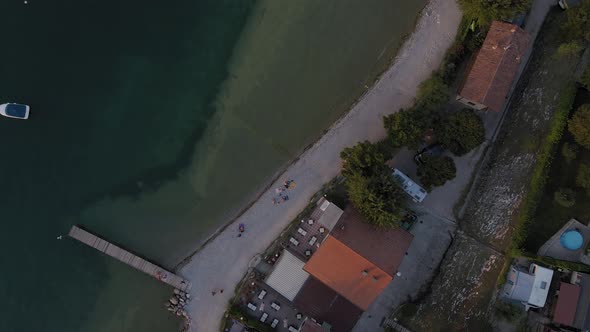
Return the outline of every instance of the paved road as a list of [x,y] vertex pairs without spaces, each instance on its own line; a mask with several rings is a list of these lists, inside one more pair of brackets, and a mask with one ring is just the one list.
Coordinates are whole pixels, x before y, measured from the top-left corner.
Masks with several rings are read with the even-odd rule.
[[[400,51],[395,63],[353,108],[346,116],[339,121],[311,148],[302,155],[273,186],[279,186],[284,178],[295,179],[297,186],[290,195],[290,201],[274,207],[271,202],[272,192],[266,193],[239,218],[194,256],[192,260],[180,270],[180,274],[193,282],[192,294],[194,299],[188,308],[193,321],[190,331],[217,331],[233,289],[246,272],[250,261],[256,254],[262,252],[283,229],[308,203],[311,196],[340,171],[340,162],[339,154],[342,149],[363,140],[377,141],[386,135],[382,126],[382,116],[410,104],[413,100],[419,83],[428,77],[440,64],[447,48],[451,45],[461,18],[461,14],[455,2],[447,0],[431,0],[418,23],[416,30]],[[237,239],[236,232],[239,222],[247,225],[246,235]],[[211,289],[222,288],[226,290],[223,294],[211,295]]]

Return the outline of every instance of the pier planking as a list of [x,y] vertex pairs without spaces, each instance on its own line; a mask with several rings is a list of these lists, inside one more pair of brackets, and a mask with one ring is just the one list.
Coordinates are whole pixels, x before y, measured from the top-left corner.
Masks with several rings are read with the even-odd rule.
[[75,239],[112,257],[165,283],[182,291],[188,291],[190,288],[190,282],[144,259],[137,256],[132,253],[113,244],[91,233],[76,226],[72,226],[68,234],[71,238]]

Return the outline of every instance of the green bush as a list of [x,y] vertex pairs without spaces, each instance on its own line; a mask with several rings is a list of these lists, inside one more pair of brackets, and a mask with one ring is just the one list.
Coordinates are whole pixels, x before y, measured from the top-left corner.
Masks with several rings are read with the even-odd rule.
[[429,122],[426,117],[414,108],[406,110],[402,109],[395,113],[384,117],[383,119],[385,128],[388,135],[389,142],[395,147],[407,146],[416,149],[423,140],[424,134],[428,128]]
[[555,54],[556,58],[571,58],[577,56],[583,49],[583,47],[581,43],[576,40],[575,40],[573,41],[572,41],[560,44]]
[[525,313],[524,306],[508,303],[502,301],[498,301],[495,305],[495,312],[500,316],[511,322],[516,322]]
[[370,177],[382,171],[385,166],[385,158],[378,145],[372,143],[368,141],[358,143],[352,147],[345,148],[340,154],[341,159],[343,160],[342,175],[346,177],[355,174],[359,174],[364,177]]
[[359,174],[353,174],[346,177],[345,184],[350,202],[358,209],[368,223],[381,227],[399,227],[404,214],[403,203],[403,195],[400,189],[394,181],[392,175],[388,173],[384,173],[370,178],[364,177]]
[[568,188],[561,188],[554,192],[554,201],[559,205],[567,208],[571,207],[576,204],[575,203],[576,201],[575,197],[575,193],[572,189]]
[[433,111],[438,110],[446,105],[449,100],[449,88],[443,79],[443,78],[439,72],[434,72],[431,77],[424,81],[419,85],[416,97],[416,108],[420,110]]
[[426,190],[430,191],[432,187],[445,185],[446,181],[454,179],[456,175],[456,168],[453,159],[447,156],[437,157],[426,156],[422,158],[423,163],[418,166],[417,174],[420,179],[420,181]]
[[582,75],[580,79],[580,82],[585,89],[590,91],[590,66],[588,66]]
[[531,0],[459,0],[458,2],[465,16],[477,20],[479,25],[489,25],[494,20],[507,20],[519,13],[523,13],[527,11],[530,5]]
[[566,162],[568,164],[572,162],[576,158],[579,151],[579,147],[575,144],[571,144],[567,142],[565,142],[562,146],[561,152],[562,156]]
[[582,188],[586,189],[587,192],[590,192],[590,165],[586,164],[580,164],[580,165],[577,172],[576,181],[576,185]]
[[573,7],[567,11],[567,19],[563,26],[564,34],[569,40],[582,39],[590,42],[590,0],[584,0],[578,5]]
[[578,144],[590,150],[590,104],[586,104],[579,107],[576,111],[573,116],[568,122],[568,128],[571,133]]
[[439,141],[448,149],[456,155],[460,156],[465,154],[481,144],[485,139],[485,130],[481,118],[472,109],[464,109],[454,113],[441,120],[435,129]]
[[379,147],[375,144],[365,141],[344,149],[340,154],[343,161],[343,168],[342,173],[345,178],[344,184],[350,201],[359,211],[369,223],[382,227],[398,227],[404,213],[403,204],[403,194],[393,178],[391,170],[385,163],[385,158]]

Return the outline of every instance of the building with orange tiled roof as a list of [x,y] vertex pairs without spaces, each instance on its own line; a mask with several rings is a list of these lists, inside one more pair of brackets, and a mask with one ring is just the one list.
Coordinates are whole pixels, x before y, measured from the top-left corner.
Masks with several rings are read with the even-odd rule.
[[482,46],[469,65],[468,73],[458,92],[457,100],[462,103],[472,108],[479,110],[489,109],[493,111],[502,111],[516,75],[525,54],[529,46],[529,34],[516,25],[504,22],[493,21]]
[[369,261],[332,236],[328,236],[319,249],[304,266],[304,270],[363,310],[367,310],[368,307],[390,282],[392,277],[373,263]]

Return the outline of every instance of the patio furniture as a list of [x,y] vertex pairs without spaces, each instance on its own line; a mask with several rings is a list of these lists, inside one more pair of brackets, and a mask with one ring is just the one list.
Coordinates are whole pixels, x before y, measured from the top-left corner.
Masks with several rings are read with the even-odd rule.
[[314,236],[313,235],[309,242],[309,245],[313,246],[316,242],[317,240],[318,239]]
[[271,308],[272,308],[277,311],[281,310],[280,309],[280,304],[279,306],[276,302],[272,302],[271,304]]
[[302,319],[303,315],[301,313],[297,313],[296,316],[297,319],[300,320]]
[[263,314],[260,319],[260,322],[264,323],[267,319],[268,318],[268,314],[267,313],[263,313]]
[[247,306],[250,310],[255,311],[256,311],[257,307],[253,304],[252,303],[248,303]]
[[311,250],[306,250],[305,252],[305,256],[311,256]]
[[259,311],[260,309],[260,311],[264,311],[265,305],[263,301],[260,305]]
[[293,325],[289,326],[288,331],[291,332],[298,332],[299,330],[293,326],[291,326]]
[[307,231],[303,230],[305,229],[299,228],[297,232],[302,235],[305,236],[307,233]]
[[299,242],[299,241],[292,237],[291,237],[289,241],[293,244],[293,245],[298,246]]
[[311,219],[309,219],[308,222],[309,225],[313,225],[314,223],[315,222]]
[[264,290],[261,290],[260,294],[258,295],[258,299],[262,300],[266,295],[268,293]]
[[319,231],[322,235],[325,231],[325,228],[324,227],[320,227],[319,230]]
[[277,324],[278,326],[279,320],[275,318],[275,320],[274,318],[271,324],[271,328],[276,328]]

